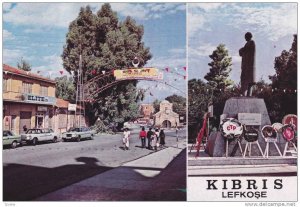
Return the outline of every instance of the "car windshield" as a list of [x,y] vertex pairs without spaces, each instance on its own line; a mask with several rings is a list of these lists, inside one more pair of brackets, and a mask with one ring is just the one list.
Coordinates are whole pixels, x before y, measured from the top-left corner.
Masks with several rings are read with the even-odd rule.
[[40,132],[40,130],[36,129],[31,129],[33,130],[29,130],[25,133],[28,134],[39,134]]
[[79,128],[71,128],[67,131],[70,132],[79,132]]
[[3,131],[3,136],[14,136],[13,132],[9,131]]

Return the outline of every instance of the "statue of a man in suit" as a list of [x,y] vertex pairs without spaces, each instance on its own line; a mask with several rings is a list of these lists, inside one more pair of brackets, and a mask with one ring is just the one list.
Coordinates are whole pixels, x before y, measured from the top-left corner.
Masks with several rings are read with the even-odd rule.
[[239,50],[239,54],[242,58],[241,70],[241,86],[242,94],[245,96],[251,96],[252,94],[252,87],[255,83],[255,43],[252,39],[252,34],[248,31],[245,35],[245,39],[247,42],[244,47]]

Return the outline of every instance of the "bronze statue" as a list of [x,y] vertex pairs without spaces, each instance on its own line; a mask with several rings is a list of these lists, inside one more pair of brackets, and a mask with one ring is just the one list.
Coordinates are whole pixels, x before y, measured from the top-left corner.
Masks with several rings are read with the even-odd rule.
[[245,35],[245,39],[247,42],[244,47],[239,50],[239,54],[242,58],[241,70],[241,90],[243,95],[251,96],[252,94],[252,87],[255,83],[255,43],[252,39],[252,34],[248,31]]

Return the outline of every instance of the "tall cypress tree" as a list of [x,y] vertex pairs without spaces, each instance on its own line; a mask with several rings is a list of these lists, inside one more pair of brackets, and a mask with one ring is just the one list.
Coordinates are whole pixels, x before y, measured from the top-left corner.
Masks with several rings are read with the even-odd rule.
[[232,62],[231,64],[232,59],[233,58],[229,57],[228,50],[226,49],[224,44],[221,44],[217,46],[216,50],[214,50],[212,54],[208,56],[213,60],[208,64],[210,67],[210,71],[206,74],[204,78],[208,81],[208,84],[218,90],[220,89],[224,90],[227,87],[233,84],[232,80],[228,79],[230,73],[232,69],[231,68]]
[[[109,72],[115,69],[125,69],[130,67],[132,59],[137,56],[142,60],[140,66],[144,66],[151,57],[149,49],[145,47],[142,41],[143,31],[143,26],[137,24],[132,18],[128,17],[122,22],[119,21],[116,13],[112,11],[110,4],[106,3],[101,8],[96,15],[92,13],[91,9],[88,7],[81,9],[78,17],[70,25],[66,43],[62,57],[66,71],[75,71],[75,81],[76,79],[76,71],[79,66],[79,55],[81,51],[83,59],[84,80],[87,82],[96,75],[100,74],[104,71]],[[101,126],[108,125],[113,122],[120,124],[131,119],[138,117],[138,107],[137,102],[141,96],[136,87],[137,81],[127,81],[119,84],[101,93],[95,95],[96,103],[88,106],[88,115],[92,124],[99,116]],[[102,83],[98,82],[94,84],[95,89],[102,87]]]

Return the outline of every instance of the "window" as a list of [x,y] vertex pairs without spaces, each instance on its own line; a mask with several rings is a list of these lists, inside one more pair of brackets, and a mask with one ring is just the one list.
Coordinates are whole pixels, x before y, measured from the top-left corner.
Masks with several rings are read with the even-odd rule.
[[7,92],[8,91],[7,87],[8,89],[8,79],[3,79],[3,92]]
[[43,96],[48,96],[48,87],[46,86],[42,86],[41,84],[40,89],[40,95]]
[[32,93],[32,83],[24,82],[22,84],[22,92],[25,93]]

